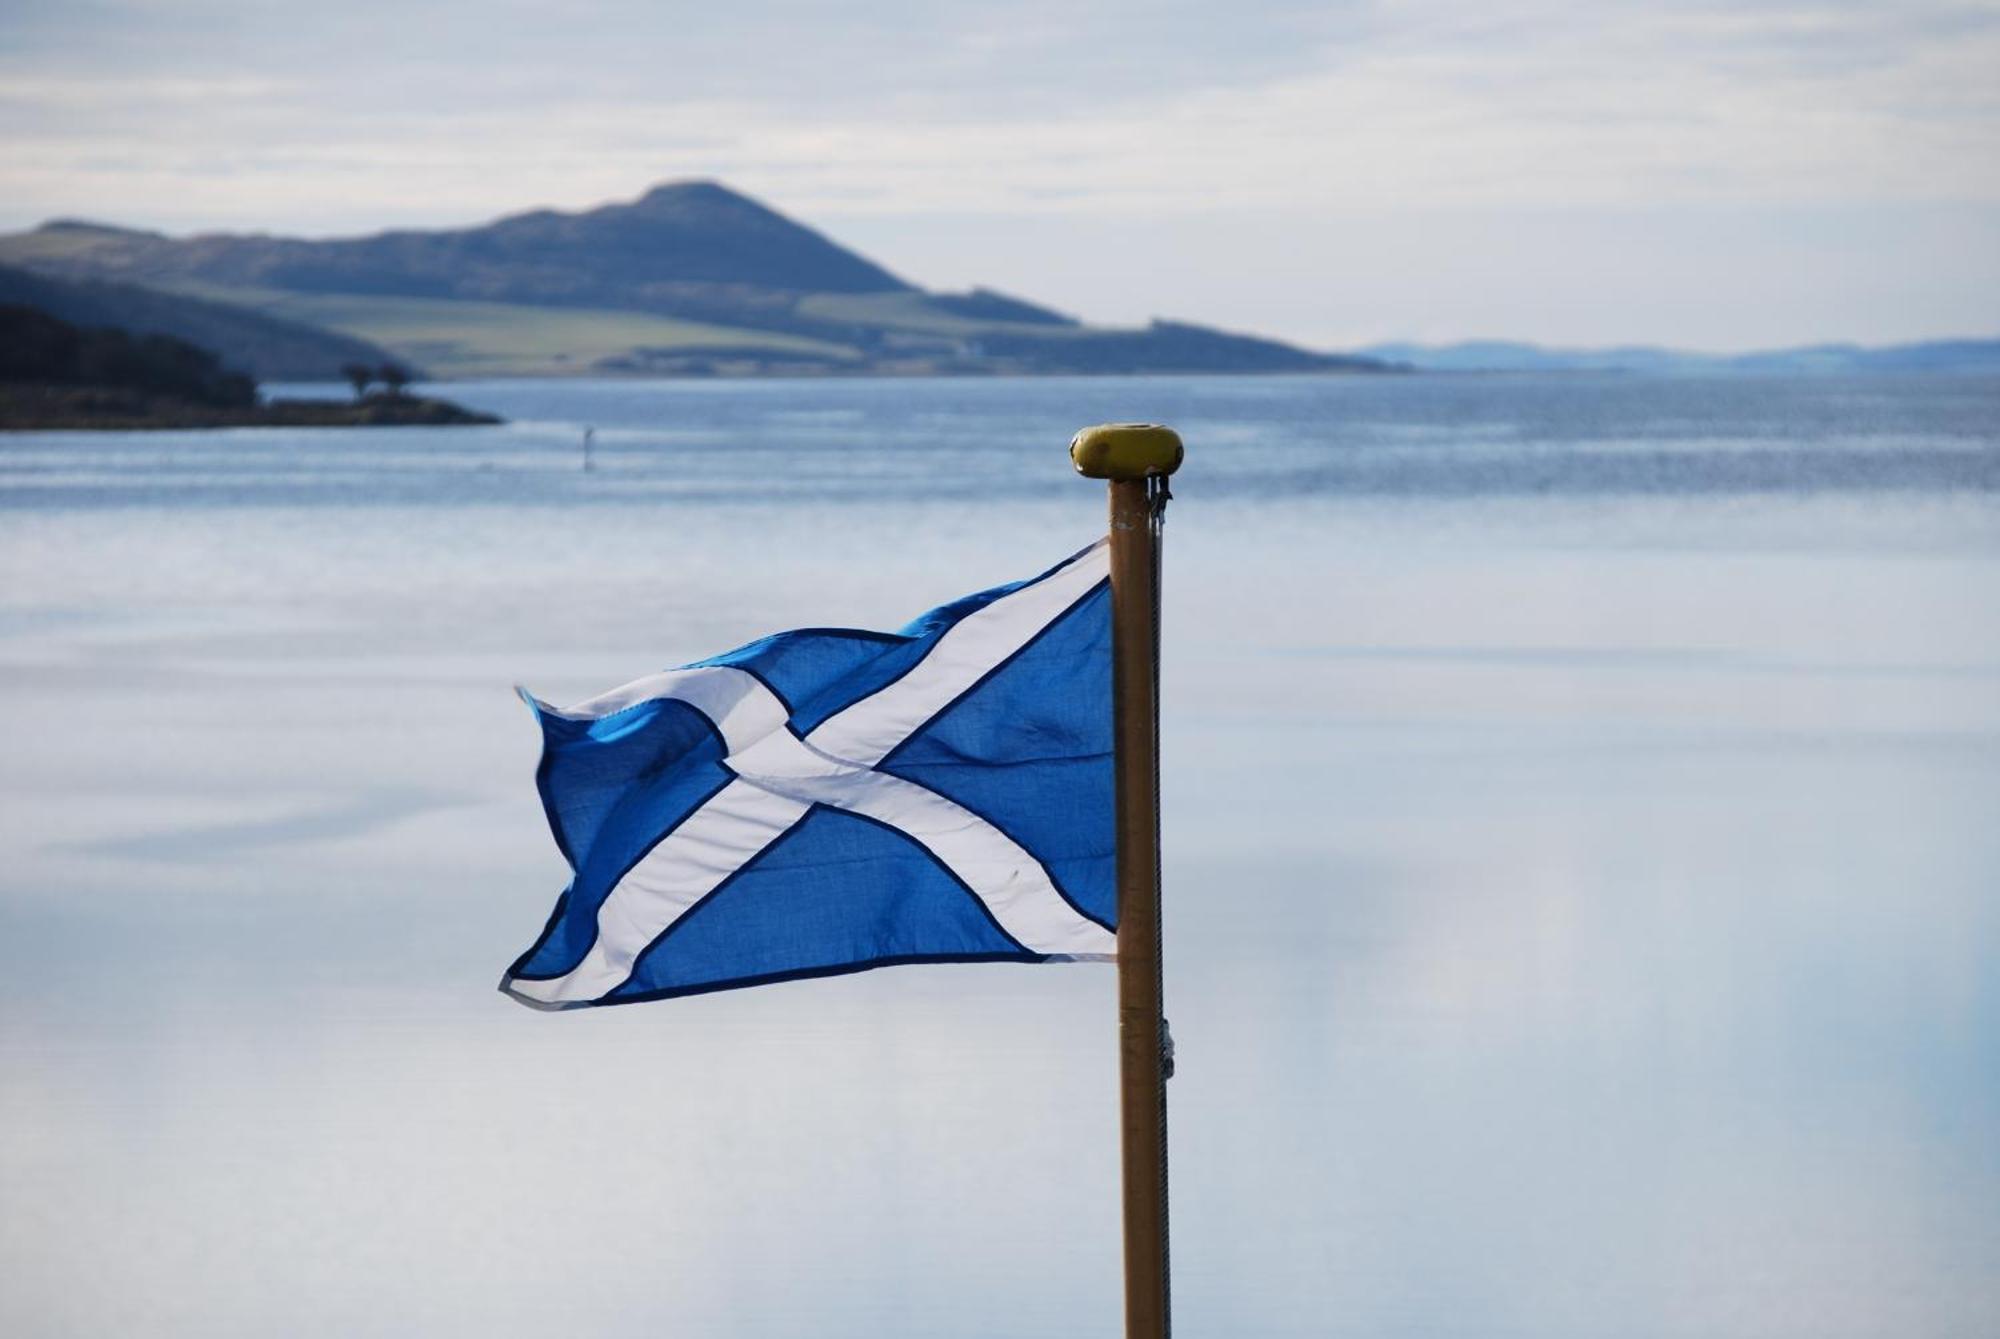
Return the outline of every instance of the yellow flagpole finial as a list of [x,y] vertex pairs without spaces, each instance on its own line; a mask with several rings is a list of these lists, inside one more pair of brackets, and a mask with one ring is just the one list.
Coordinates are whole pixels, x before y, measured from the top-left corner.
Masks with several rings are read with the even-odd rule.
[[1077,433],[1070,444],[1070,456],[1077,472],[1085,477],[1115,480],[1132,480],[1172,474],[1182,463],[1185,449],[1177,432],[1163,425],[1128,423],[1092,426]]

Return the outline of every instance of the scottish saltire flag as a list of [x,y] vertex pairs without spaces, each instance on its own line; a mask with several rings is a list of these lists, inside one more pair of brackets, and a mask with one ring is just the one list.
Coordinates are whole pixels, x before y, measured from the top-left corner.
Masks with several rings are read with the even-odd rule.
[[1110,608],[1105,545],[1101,541],[1035,579],[984,591],[926,613],[897,634],[817,628],[777,634],[712,659],[650,676],[564,710],[529,699],[545,734],[538,784],[554,837],[575,874],[538,941],[506,972],[501,989],[530,1005],[553,1008],[614,1004],[904,963],[1109,958],[1115,950]]

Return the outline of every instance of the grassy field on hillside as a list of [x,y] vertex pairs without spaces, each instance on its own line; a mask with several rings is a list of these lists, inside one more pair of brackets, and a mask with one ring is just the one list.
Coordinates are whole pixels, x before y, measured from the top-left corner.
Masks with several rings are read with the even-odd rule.
[[997,332],[1060,339],[1089,333],[1088,327],[1032,324],[978,319],[943,310],[932,304],[931,295],[918,292],[846,294],[825,293],[808,295],[797,305],[800,315],[831,322],[844,322],[868,327],[960,338],[973,338]]
[[589,374],[602,359],[627,357],[637,350],[711,349],[761,353],[810,355],[846,361],[857,356],[853,350],[825,341],[623,311],[364,295],[308,293],[187,284],[178,290],[367,338],[422,366],[434,377]]

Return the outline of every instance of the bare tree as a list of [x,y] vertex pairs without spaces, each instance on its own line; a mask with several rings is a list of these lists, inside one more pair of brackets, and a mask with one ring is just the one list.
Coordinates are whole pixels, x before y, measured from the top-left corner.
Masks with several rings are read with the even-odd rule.
[[376,378],[376,369],[368,365],[350,361],[341,366],[340,373],[352,386],[357,399],[364,398],[368,387]]
[[400,397],[413,378],[411,372],[397,363],[389,362],[381,365],[376,372],[376,378],[381,380],[391,397]]

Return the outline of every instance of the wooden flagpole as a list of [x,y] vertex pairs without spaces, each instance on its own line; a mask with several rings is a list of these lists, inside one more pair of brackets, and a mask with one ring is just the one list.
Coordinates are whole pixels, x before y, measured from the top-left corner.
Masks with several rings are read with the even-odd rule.
[[1159,878],[1158,735],[1159,565],[1162,515],[1168,495],[1167,478],[1182,462],[1182,444],[1173,430],[1156,425],[1118,424],[1085,429],[1071,443],[1072,460],[1080,474],[1109,480],[1115,753],[1122,1156],[1126,1339],[1166,1339],[1170,1332],[1167,1176],[1166,1089],[1171,1063],[1162,998]]

